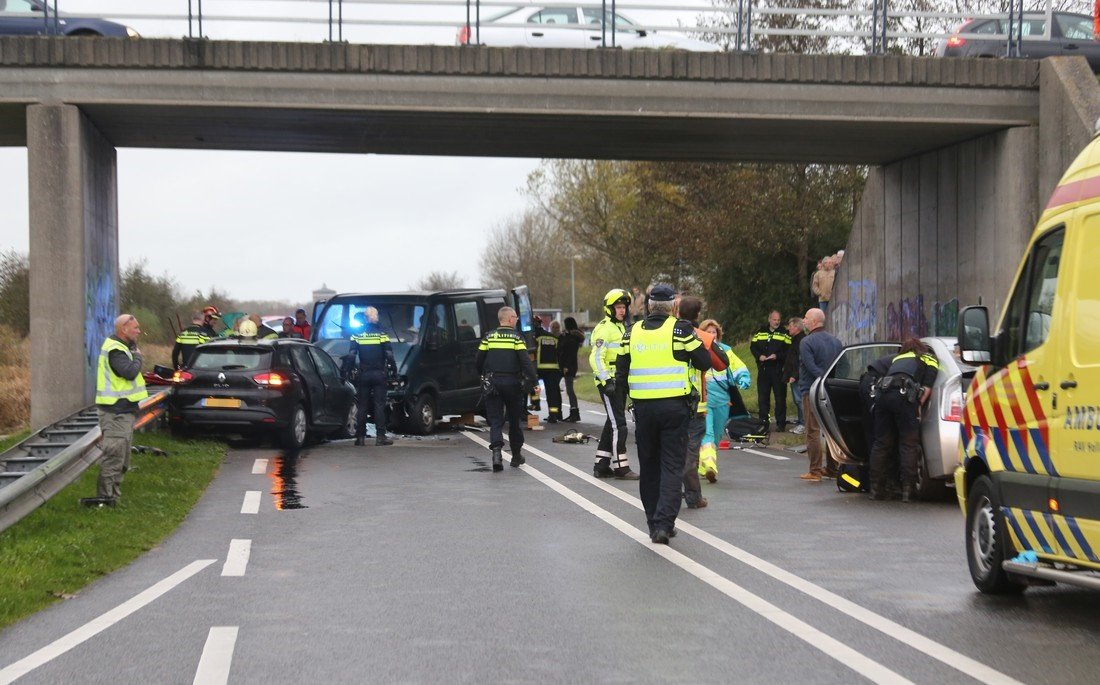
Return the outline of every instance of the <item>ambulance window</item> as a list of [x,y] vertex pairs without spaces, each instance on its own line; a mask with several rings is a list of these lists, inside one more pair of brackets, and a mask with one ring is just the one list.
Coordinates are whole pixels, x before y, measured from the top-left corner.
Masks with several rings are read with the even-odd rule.
[[1020,279],[1010,301],[1005,320],[1006,351],[1014,357],[1034,349],[1046,341],[1050,331],[1065,229],[1060,228],[1045,235],[1033,247]]

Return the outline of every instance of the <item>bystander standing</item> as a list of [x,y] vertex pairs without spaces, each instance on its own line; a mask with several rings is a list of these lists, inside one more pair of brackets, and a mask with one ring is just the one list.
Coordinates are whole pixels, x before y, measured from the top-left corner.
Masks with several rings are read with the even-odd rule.
[[812,384],[818,379],[823,377],[830,365],[842,351],[843,345],[837,338],[824,330],[825,314],[821,309],[813,308],[808,310],[804,316],[803,321],[807,334],[800,344],[800,373],[799,380],[806,429],[807,453],[809,460],[809,471],[801,475],[801,479],[812,482],[820,482],[825,474],[824,453],[821,442],[821,428],[810,406],[809,390]]

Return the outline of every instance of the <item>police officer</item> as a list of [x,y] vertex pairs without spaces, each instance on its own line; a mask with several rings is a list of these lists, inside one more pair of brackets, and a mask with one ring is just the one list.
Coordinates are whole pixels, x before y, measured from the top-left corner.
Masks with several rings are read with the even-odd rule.
[[777,430],[781,432],[786,431],[786,387],[787,379],[782,376],[787,352],[792,342],[791,336],[780,326],[781,314],[777,311],[772,311],[769,316],[768,323],[753,334],[750,343],[750,350],[757,364],[758,370],[758,394],[760,421],[765,424],[770,420],[771,402],[773,394],[775,401],[775,419]]
[[204,323],[204,315],[197,311],[192,314],[192,324],[180,331],[176,338],[172,353],[172,361],[174,369],[179,369],[189,366],[196,347],[213,339],[209,333],[209,329]]
[[692,370],[707,371],[711,366],[711,357],[695,333],[692,323],[671,316],[676,303],[676,293],[669,285],[658,284],[651,290],[648,301],[649,315],[642,321],[634,323],[622,341],[616,369],[616,382],[629,386],[629,396],[633,400],[636,419],[636,437],[640,470],[640,493],[652,542],[665,545],[675,533],[675,523],[681,504],[681,486],[684,473],[689,423],[701,400],[691,384]]
[[626,452],[627,428],[625,413],[625,386],[615,383],[616,364],[625,330],[625,319],[632,296],[624,289],[613,289],[606,294],[604,300],[605,317],[594,328],[591,335],[591,351],[589,361],[594,377],[596,387],[600,394],[604,407],[606,418],[595,456],[594,475],[598,478],[608,478],[613,477],[624,480],[637,480],[639,475],[630,470]]
[[365,309],[367,324],[363,332],[351,337],[351,347],[345,358],[345,368],[358,362],[359,372],[357,383],[357,396],[358,410],[355,446],[365,445],[365,426],[368,406],[373,406],[373,416],[376,429],[376,445],[383,446],[392,445],[393,441],[386,437],[386,405],[389,375],[397,372],[389,336],[378,327],[378,310],[372,306]]
[[920,437],[920,408],[929,396],[939,369],[938,360],[928,347],[918,339],[912,338],[904,343],[899,354],[894,357],[886,373],[877,385],[874,407],[875,441],[871,456],[871,497],[875,500],[883,500],[892,497],[891,489],[897,475],[892,456],[896,445],[900,454],[901,500],[908,503],[914,500],[919,463]]
[[123,313],[115,321],[115,333],[103,342],[98,360],[96,402],[102,436],[100,446],[102,452],[96,497],[80,499],[81,505],[96,507],[117,505],[121,495],[120,485],[129,466],[133,428],[140,401],[148,396],[141,371],[143,361],[137,342],[141,331],[136,317]]
[[532,332],[535,348],[535,364],[538,377],[545,384],[548,409],[548,416],[547,423],[557,423],[561,418],[561,411],[562,399],[560,386],[561,374],[558,363],[558,337],[543,327],[540,320],[536,318],[537,322]]
[[537,380],[535,367],[530,358],[524,338],[515,328],[518,318],[515,310],[510,307],[502,307],[498,312],[499,327],[490,332],[480,343],[476,360],[477,370],[482,376],[486,413],[490,428],[490,448],[492,452],[492,467],[494,472],[502,471],[503,426],[506,416],[509,423],[509,444],[512,455],[511,466],[517,467],[526,462],[521,452],[524,441],[524,418],[525,414],[524,383],[536,384]]

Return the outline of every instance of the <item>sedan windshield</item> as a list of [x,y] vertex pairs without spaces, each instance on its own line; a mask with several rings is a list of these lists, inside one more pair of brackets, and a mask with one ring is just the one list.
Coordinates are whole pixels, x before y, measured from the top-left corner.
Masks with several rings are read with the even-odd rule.
[[252,348],[224,348],[220,347],[211,349],[197,349],[191,364],[191,370],[232,371],[240,370],[247,371],[266,369],[271,365],[271,351]]

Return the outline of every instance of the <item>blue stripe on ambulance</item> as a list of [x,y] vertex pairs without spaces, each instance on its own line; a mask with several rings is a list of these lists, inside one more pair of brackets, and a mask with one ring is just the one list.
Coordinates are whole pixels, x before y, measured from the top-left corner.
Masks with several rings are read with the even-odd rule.
[[1094,554],[1092,549],[1085,537],[1082,533],[1074,517],[1067,516],[1065,519],[1076,540],[1084,552],[1088,559],[1094,562],[1100,562]]
[[1022,515],[1045,553],[1050,554],[1055,553],[1034,519],[1032,510],[1021,510]]

